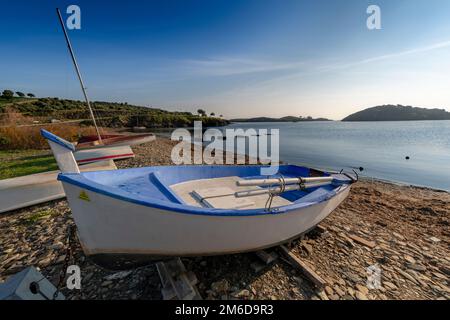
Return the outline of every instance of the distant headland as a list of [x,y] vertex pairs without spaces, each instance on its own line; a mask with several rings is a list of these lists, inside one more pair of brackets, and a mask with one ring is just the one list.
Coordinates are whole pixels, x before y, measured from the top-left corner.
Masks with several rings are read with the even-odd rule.
[[318,121],[331,121],[331,120],[324,118],[315,118],[309,117],[311,116],[305,117],[286,116],[281,118],[262,117],[248,118],[232,119],[229,121],[234,122],[299,122]]
[[430,109],[399,105],[383,105],[366,109],[352,114],[343,119],[342,121],[407,121],[430,120],[450,120],[450,113],[443,109]]

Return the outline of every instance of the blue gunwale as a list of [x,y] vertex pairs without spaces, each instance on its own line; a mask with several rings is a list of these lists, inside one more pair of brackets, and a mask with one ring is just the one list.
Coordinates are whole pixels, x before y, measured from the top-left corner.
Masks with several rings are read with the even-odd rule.
[[46,130],[45,129],[41,129],[40,131],[43,138],[44,137],[46,139],[51,141],[63,147],[72,151],[73,153],[76,149],[75,146],[71,143],[65,140]]
[[[247,210],[225,209],[202,208],[174,202],[167,201],[156,198],[145,197],[138,194],[134,194],[105,184],[98,183],[90,179],[86,178],[86,175],[101,173],[101,171],[96,172],[72,173],[62,173],[58,175],[58,180],[96,193],[120,200],[148,207],[187,214],[213,216],[256,216],[281,214],[308,207],[328,200],[347,189],[337,186],[333,190],[328,190],[321,188],[322,192],[312,201],[308,201],[296,203],[287,206],[276,208],[269,212],[263,209],[251,209]],[[113,173],[125,174],[129,173],[133,175],[141,171],[143,175],[149,175],[152,173],[157,173],[162,170],[173,170],[173,168],[178,168],[175,170],[190,170],[198,166],[157,166],[153,167],[148,167],[116,170],[109,173]],[[244,170],[248,168],[253,170],[262,166],[202,166],[202,171],[205,169],[222,169],[234,167]],[[284,165],[279,167],[285,171],[291,169],[309,169],[307,168],[289,165]],[[340,186],[348,186],[345,183]],[[164,184],[160,180],[159,183]]]

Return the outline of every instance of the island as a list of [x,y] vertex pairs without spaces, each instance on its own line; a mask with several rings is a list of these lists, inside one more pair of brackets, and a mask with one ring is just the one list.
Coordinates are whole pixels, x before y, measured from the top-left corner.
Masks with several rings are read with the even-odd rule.
[[450,120],[450,113],[443,109],[430,109],[399,105],[383,105],[365,109],[352,114],[343,119],[342,121],[407,121],[430,120]]
[[300,117],[290,116],[286,116],[281,118],[261,117],[250,118],[232,119],[229,121],[234,122],[297,122],[318,121],[333,121],[325,118],[313,118],[309,116],[307,117],[298,116]]

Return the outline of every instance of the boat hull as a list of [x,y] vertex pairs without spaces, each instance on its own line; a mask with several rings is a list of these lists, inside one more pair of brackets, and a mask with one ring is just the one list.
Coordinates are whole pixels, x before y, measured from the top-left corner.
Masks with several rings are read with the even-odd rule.
[[[4,213],[10,211],[19,209],[54,200],[60,199],[65,197],[65,193],[61,182],[56,179],[60,171],[50,171],[52,172],[47,172],[3,180],[0,181],[0,213]],[[110,161],[103,161],[80,167],[81,171],[115,170],[116,168],[114,162]]]
[[311,229],[328,216],[347,196],[351,185],[342,186],[332,198],[287,212],[249,216],[236,216],[202,215],[177,212],[124,201],[62,181],[78,229],[79,239],[85,253],[102,265],[112,269],[121,268],[124,264],[166,257],[219,255],[253,251],[277,245],[286,242]]
[[109,147],[130,146],[137,145],[147,143],[155,140],[155,136],[148,134],[141,134],[139,135],[110,135],[102,136],[102,141],[103,145],[99,145],[97,136],[91,136],[85,137],[85,140],[80,140],[83,141],[77,144],[77,148],[80,149],[96,147],[102,148],[103,147]]
[[73,154],[78,164],[85,164],[99,161],[110,160],[119,160],[129,158],[131,158],[135,156],[130,146],[125,145],[125,146],[98,147],[90,149],[84,149],[78,150]]

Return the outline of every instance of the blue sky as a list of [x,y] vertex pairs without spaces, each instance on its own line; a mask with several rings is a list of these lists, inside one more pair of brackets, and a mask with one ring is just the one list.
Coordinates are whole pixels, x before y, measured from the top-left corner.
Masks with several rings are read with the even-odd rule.
[[[0,88],[35,93],[39,96],[54,96],[78,99],[82,97],[54,9],[59,6],[64,12],[69,4],[79,4],[82,13],[81,30],[69,31],[91,100],[120,101],[175,110],[195,111],[199,106],[226,117],[306,115],[339,119],[362,108],[389,103],[450,109],[450,1],[446,0],[322,0],[310,1],[292,0],[274,1],[270,0],[138,1],[115,2],[111,1],[5,1],[1,0]],[[366,28],[366,9],[371,3],[381,7],[382,30],[371,30]]]

